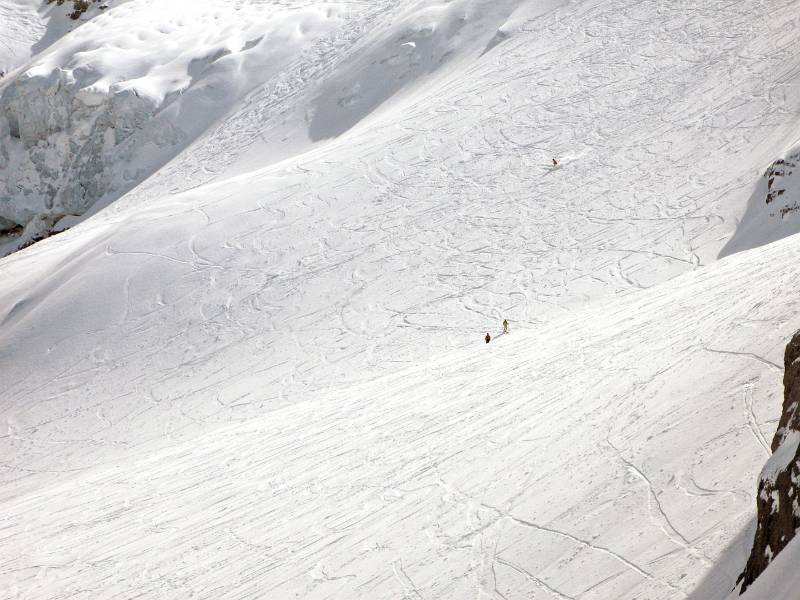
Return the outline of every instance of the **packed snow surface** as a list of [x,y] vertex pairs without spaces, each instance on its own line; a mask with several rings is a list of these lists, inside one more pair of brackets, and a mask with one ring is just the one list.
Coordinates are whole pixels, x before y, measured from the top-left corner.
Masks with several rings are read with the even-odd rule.
[[[783,346],[797,327],[800,241],[793,236],[715,260],[738,226],[763,172],[800,137],[796,100],[800,78],[799,31],[793,24],[800,2],[510,1],[193,2],[184,18],[163,2],[132,0],[92,19],[39,54],[3,90],[67,78],[67,105],[90,120],[135,114],[125,155],[83,153],[85,168],[125,196],[77,226],[0,261],[0,596],[15,598],[277,598],[724,599],[743,565],[756,484],[780,408]],[[35,102],[18,112],[42,130],[44,146],[8,136],[0,145],[12,160],[63,160],[74,132],[52,131]],[[11,210],[41,216],[38,195],[0,197]],[[194,132],[182,144],[156,144],[177,123]],[[94,111],[126,99],[155,112]],[[52,184],[34,163],[35,185]],[[139,61],[124,59],[129,41]]]

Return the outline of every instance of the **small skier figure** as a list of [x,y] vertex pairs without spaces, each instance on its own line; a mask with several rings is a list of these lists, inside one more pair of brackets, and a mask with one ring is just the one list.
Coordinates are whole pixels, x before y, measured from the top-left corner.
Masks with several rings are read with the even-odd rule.
[[508,333],[508,323],[507,319],[504,319],[502,323],[504,335]]
[[554,168],[558,166],[558,163],[556,159],[554,158],[552,158],[553,168],[554,166]]
[[491,341],[491,337],[489,333],[487,331],[485,338],[484,338],[486,343],[488,344]]

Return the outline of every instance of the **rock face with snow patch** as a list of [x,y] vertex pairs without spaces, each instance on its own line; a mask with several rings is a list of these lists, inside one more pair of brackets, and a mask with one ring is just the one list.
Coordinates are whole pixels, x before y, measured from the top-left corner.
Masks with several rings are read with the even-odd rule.
[[797,167],[800,162],[800,146],[796,146],[789,151],[773,161],[763,174],[751,197],[745,214],[736,232],[723,249],[720,255],[722,257],[741,251],[761,246],[794,234],[800,231],[800,186],[798,182],[800,171]]
[[767,567],[775,556],[791,541],[800,525],[800,506],[797,501],[800,490],[800,331],[798,331],[787,346],[784,359],[784,397],[783,410],[776,433],[771,444],[773,455],[766,463],[760,475],[757,502],[757,528],[752,550],[745,569],[740,578],[742,582],[741,591],[744,592]]

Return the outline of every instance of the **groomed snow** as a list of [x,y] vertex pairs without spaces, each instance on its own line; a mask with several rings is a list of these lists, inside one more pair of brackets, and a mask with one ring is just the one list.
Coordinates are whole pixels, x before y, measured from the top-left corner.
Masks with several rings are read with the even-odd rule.
[[[120,200],[74,228],[0,261],[0,417],[7,431],[0,438],[0,596],[27,598],[157,597],[162,598],[620,598],[722,600],[743,564],[737,549],[754,514],[756,484],[780,408],[783,346],[797,327],[798,240],[795,236],[716,261],[765,168],[796,141],[797,28],[791,26],[799,4],[651,2],[496,3],[475,1],[402,3],[349,3],[342,36],[272,72],[188,149]],[[498,335],[502,318],[512,321],[509,335]]]

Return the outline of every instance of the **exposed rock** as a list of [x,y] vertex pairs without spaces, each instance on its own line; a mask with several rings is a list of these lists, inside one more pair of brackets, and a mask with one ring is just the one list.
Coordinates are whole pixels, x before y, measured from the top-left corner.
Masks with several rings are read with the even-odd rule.
[[[69,16],[71,19],[76,20],[80,18],[90,7],[90,5],[98,3],[98,0],[76,0],[72,0],[73,9]],[[67,0],[47,0],[48,5],[54,3],[60,6],[64,4]],[[98,7],[102,10],[107,8],[107,4],[104,3]]]
[[784,360],[784,400],[782,413],[777,430],[771,445],[773,454],[760,473],[757,502],[757,527],[752,550],[744,571],[740,577],[742,593],[765,570],[772,560],[791,541],[800,525],[800,505],[797,498],[800,493],[800,330],[794,336],[786,348]]
[[[767,206],[784,194],[786,190],[784,182],[785,178],[790,177],[797,166],[796,161],[800,156],[800,152],[796,152],[787,159],[779,159],[773,162],[764,174],[764,176],[767,180],[767,193],[765,201]],[[797,202],[790,206],[784,206],[780,210],[782,216],[793,210],[797,210]]]

